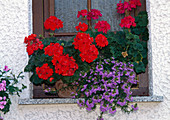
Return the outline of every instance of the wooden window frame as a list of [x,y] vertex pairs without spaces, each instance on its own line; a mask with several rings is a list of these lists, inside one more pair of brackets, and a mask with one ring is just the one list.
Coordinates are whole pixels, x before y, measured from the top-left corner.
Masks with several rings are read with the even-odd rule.
[[[50,32],[51,32],[50,30],[46,31],[43,26],[45,20],[50,16],[54,16],[55,0],[32,0],[32,4],[33,18],[33,33],[39,35],[41,34],[42,35],[46,37],[48,37]],[[146,69],[146,72],[139,75],[139,84],[138,88],[136,88],[132,89],[133,94],[131,95],[138,96],[149,96],[149,88],[148,71],[148,66]],[[42,86],[37,86],[33,85],[33,98],[54,98],[59,96],[54,95],[52,96],[48,96],[44,93],[43,88]],[[76,35],[76,33],[54,33],[54,36],[72,36]],[[146,0],[144,0],[144,5],[140,8],[136,10],[134,14],[137,15],[140,10],[146,10]],[[91,9],[91,0],[87,0],[87,8],[89,12]],[[127,1],[129,0],[124,0]],[[89,22],[90,24],[90,21]]]

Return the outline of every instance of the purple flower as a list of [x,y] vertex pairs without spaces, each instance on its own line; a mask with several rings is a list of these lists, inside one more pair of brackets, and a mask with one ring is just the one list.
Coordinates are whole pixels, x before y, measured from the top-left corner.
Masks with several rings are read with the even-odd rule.
[[134,111],[138,110],[138,107],[133,105],[131,105],[131,106]]
[[77,103],[79,106],[80,107],[84,107],[85,103],[85,101],[83,100],[78,100]]
[[117,104],[121,105],[119,106],[124,106],[126,103],[125,99],[123,102],[118,101]]
[[85,91],[85,94],[88,98],[89,96],[89,92]]
[[109,93],[105,92],[107,93],[103,93],[103,99],[107,100],[108,101],[109,101],[109,97],[110,97]]
[[112,104],[114,100],[114,99],[111,95],[108,100],[108,102],[110,102]]
[[104,59],[104,62],[107,64],[109,64],[109,60]]
[[103,105],[101,102],[100,109],[102,112],[106,112],[109,108],[109,105],[107,104],[108,105]]
[[118,89],[114,90],[116,89],[112,89],[111,92],[110,96],[111,95],[113,97],[114,97],[119,94],[119,93]]
[[97,65],[96,68],[96,72],[99,72],[103,70],[103,65]]
[[97,118],[97,120],[104,120],[104,118]]
[[70,94],[74,97],[72,97],[73,99],[77,97],[76,96],[79,94],[73,92]]
[[81,89],[82,92],[86,89],[88,85],[87,84],[82,86],[84,87]]
[[0,91],[6,91],[6,81],[4,79],[1,84],[0,82]]
[[98,102],[99,104],[102,100],[102,96],[99,96],[98,98]]
[[131,102],[133,102],[133,97],[128,95],[126,95],[128,96],[124,99]]
[[109,113],[114,114],[116,112],[116,108],[111,107],[109,110]]
[[0,115],[0,120],[4,120],[3,119]]
[[85,80],[89,83],[91,83],[91,80]]
[[98,96],[93,96],[92,100],[94,103],[98,103]]
[[81,77],[84,78],[87,76],[87,73],[83,73],[85,74]]
[[91,107],[87,107],[86,110],[91,111],[93,109]]
[[90,103],[88,99],[86,102],[87,108],[85,108],[89,111],[91,111],[94,106],[94,103],[92,102]]
[[1,100],[0,105],[6,105],[7,103],[7,101],[2,101]]
[[7,68],[9,67],[5,65],[4,69],[3,70],[7,72],[11,69]]
[[120,87],[124,90],[125,93],[129,93],[130,91],[130,86],[126,85],[128,84],[126,83],[122,85],[124,86]]
[[99,75],[96,73],[94,73],[94,75]]
[[109,78],[113,76],[113,73],[111,72],[110,71],[108,75],[107,73],[107,78]]

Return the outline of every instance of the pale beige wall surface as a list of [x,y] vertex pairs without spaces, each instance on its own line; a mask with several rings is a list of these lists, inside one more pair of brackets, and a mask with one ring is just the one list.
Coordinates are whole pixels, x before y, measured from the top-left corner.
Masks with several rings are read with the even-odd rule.
[[[148,102],[138,103],[139,107],[138,111],[129,115],[125,114],[121,112],[117,112],[115,116],[107,115],[103,116],[108,120],[170,120],[170,56],[170,0],[147,0],[147,9],[149,16],[149,31],[150,35],[149,46],[149,54],[150,78],[153,82],[153,91],[154,95],[162,95],[164,98],[164,102],[157,103],[153,102]],[[25,46],[23,43],[24,37],[31,33],[32,30],[31,25],[31,0],[0,0],[0,63],[1,67],[6,64],[11,68],[14,69],[14,72],[17,73],[24,69],[25,65],[27,64],[28,58],[27,54],[25,50]],[[4,116],[6,120],[96,120],[97,115],[99,111],[88,113],[84,110],[78,108],[76,104],[65,104],[43,105],[18,105],[18,97],[15,96],[11,98],[13,103],[10,112]],[[29,98],[29,88],[22,93],[22,98]],[[26,77],[22,83],[29,85],[28,73]]]

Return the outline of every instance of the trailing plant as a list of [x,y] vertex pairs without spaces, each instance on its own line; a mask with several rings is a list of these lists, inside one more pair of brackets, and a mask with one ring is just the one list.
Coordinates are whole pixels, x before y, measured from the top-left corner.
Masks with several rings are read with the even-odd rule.
[[131,106],[131,108],[128,106],[129,102],[133,101],[131,88],[132,84],[137,84],[136,76],[134,71],[133,68],[133,64],[122,62],[116,61],[113,57],[110,59],[106,59],[102,60],[99,62],[97,62],[95,66],[91,68],[88,72],[82,72],[79,79],[74,82],[75,86],[78,86],[76,92],[72,92],[73,98],[80,98],[83,96],[84,100],[78,100],[78,102],[77,102],[80,107],[84,107],[89,111],[95,110],[97,104],[100,104],[100,109],[101,113],[98,119],[103,119],[102,115],[108,111],[112,114],[115,114],[117,106],[118,107],[119,107],[125,112],[129,113],[133,111],[138,109],[137,104]]
[[[10,73],[10,68],[9,70],[8,66],[4,66],[6,67],[2,70],[0,70],[0,111],[4,113],[5,115],[8,111],[9,113],[11,102],[10,95],[18,95],[20,98],[20,92],[21,94],[22,90],[26,88],[26,87],[23,83],[21,88],[20,88],[17,86],[20,80],[24,78],[24,76],[23,76],[21,71],[17,76],[11,72]],[[2,116],[1,118],[0,116],[0,120],[3,120]]]
[[[147,21],[147,12],[140,12],[134,19],[132,16],[128,15],[121,20],[120,26],[124,30],[115,32],[109,31],[111,27],[107,21],[97,21],[102,15],[100,11],[95,9],[88,11],[85,9],[78,12],[77,17],[88,22],[88,24],[79,22],[78,26],[75,27],[78,32],[71,40],[67,41],[63,40],[58,40],[51,32],[51,36],[45,38],[41,34],[39,38],[34,33],[25,38],[24,42],[26,45],[29,58],[29,62],[25,68],[25,72],[33,72],[30,81],[36,85],[44,84],[53,84],[60,80],[69,87],[75,88],[74,86],[78,87],[75,92],[73,98],[79,98],[84,97],[84,100],[78,101],[79,106],[84,107],[90,111],[95,109],[97,104],[100,104],[101,115],[98,118],[98,120],[103,120],[102,114],[108,111],[112,114],[114,114],[118,106],[125,112],[131,112],[138,109],[136,104],[129,107],[129,102],[133,101],[131,89],[132,84],[137,84],[136,75],[144,72],[147,65],[147,42],[148,38]],[[130,11],[138,6],[141,6],[140,0],[130,0],[129,2],[119,3],[117,5],[117,13],[123,14]],[[44,23],[45,29],[55,30],[63,27],[63,22],[55,16],[50,16]],[[56,92],[49,88],[45,90],[46,94],[52,94]],[[93,28],[89,20],[95,20],[96,22]]]

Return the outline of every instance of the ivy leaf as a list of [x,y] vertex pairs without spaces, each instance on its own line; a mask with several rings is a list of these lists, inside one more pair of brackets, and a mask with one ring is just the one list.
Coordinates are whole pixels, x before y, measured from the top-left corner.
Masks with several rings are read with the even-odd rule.
[[142,73],[146,72],[145,71],[145,64],[144,66],[143,62],[138,62],[140,63],[135,62],[133,63],[135,71],[137,74]]
[[31,76],[30,81],[36,85],[38,85],[42,83],[43,81],[43,79],[40,79],[36,73],[36,72]]
[[136,59],[136,61],[140,61],[142,58],[140,54],[137,54]]
[[133,48],[136,50],[142,51],[143,49],[143,48],[142,44],[138,43],[134,44],[133,43]]

